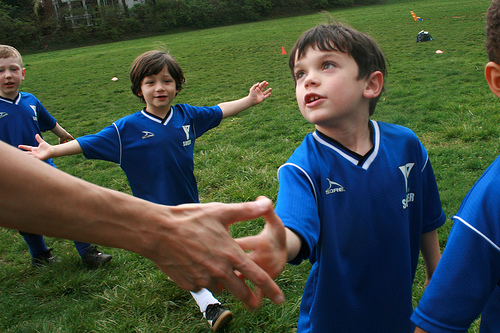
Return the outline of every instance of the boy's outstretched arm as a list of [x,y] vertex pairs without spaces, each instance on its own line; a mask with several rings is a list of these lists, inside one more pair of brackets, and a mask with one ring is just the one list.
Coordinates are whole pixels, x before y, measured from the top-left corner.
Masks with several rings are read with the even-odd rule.
[[223,118],[225,118],[236,115],[240,112],[260,103],[266,99],[271,95],[272,88],[266,89],[269,84],[267,81],[262,81],[262,82],[254,84],[250,89],[248,96],[237,100],[226,102],[221,103],[217,105],[222,109]]
[[57,145],[52,146],[42,139],[40,135],[36,134],[35,137],[40,146],[36,147],[25,145],[19,145],[18,148],[28,151],[29,154],[41,160],[46,160],[50,158],[83,153],[83,151],[80,146],[77,140],[73,140],[68,142]]
[[62,128],[57,122],[55,126],[52,130],[51,128],[51,132],[55,134],[58,138],[60,144],[63,143],[68,142],[75,139],[74,138],[71,134],[70,134],[63,128]]
[[437,230],[434,230],[429,232],[422,234],[421,243],[420,247],[426,270],[426,280],[425,287],[429,284],[431,278],[440,260],[441,255],[438,237]]

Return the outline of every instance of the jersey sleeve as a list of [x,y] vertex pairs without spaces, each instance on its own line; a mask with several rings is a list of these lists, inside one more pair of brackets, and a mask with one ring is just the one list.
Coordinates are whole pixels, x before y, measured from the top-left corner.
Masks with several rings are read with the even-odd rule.
[[84,136],[76,139],[80,145],[86,158],[89,159],[95,159],[104,160],[120,164],[121,162],[121,143],[119,133],[114,123],[113,124],[105,128],[96,134]]
[[193,119],[194,129],[196,137],[197,138],[204,134],[207,131],[219,125],[222,119],[222,111],[219,106],[208,107],[204,107],[192,106],[185,104],[181,106],[190,112]]
[[500,281],[500,187],[498,175],[500,174],[500,163],[498,158],[486,171],[466,196],[457,214],[454,218],[454,224],[441,260],[412,318],[415,323],[424,330],[434,332],[466,332],[471,323],[483,312],[481,327],[485,325],[492,325],[495,320],[497,327],[491,332],[500,330],[498,307],[494,310],[495,316],[488,316],[490,303],[492,307],[500,303],[498,285]]
[[37,112],[37,116],[40,129],[42,132],[53,129],[56,126],[57,122],[55,118],[50,114],[42,104],[41,102],[37,100],[37,104],[36,108]]
[[283,222],[285,226],[298,234],[302,241],[302,246],[300,251],[296,258],[289,262],[292,264],[298,264],[303,260],[309,258],[318,242],[320,231],[320,222],[319,218],[314,185],[310,176],[305,171],[295,164],[288,163],[281,166],[278,172],[279,182],[279,187],[278,196],[276,204],[276,212]]
[[422,227],[422,233],[426,233],[434,230],[442,226],[446,222],[446,217],[442,207],[440,197],[434,172],[426,150],[421,143],[420,145],[422,150],[423,162],[424,160],[422,171],[424,197],[424,217]]
[[499,280],[500,268],[493,266],[492,262],[500,262],[500,249],[491,243],[481,234],[462,221],[458,220],[453,227],[443,256],[419,304],[411,318],[415,324],[426,331],[438,333],[451,332],[467,332],[469,327],[482,311]]

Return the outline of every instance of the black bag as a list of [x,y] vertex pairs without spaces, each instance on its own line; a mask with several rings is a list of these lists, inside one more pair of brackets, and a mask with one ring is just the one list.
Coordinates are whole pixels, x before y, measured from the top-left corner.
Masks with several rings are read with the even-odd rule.
[[416,42],[421,42],[432,41],[433,39],[433,38],[427,31],[421,30],[417,35]]

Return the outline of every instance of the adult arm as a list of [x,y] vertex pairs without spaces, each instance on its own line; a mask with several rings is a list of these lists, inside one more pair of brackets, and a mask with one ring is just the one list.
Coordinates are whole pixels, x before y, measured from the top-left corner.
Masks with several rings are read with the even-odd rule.
[[253,202],[234,204],[193,204],[170,207],[154,204],[123,193],[103,188],[73,177],[27,155],[0,141],[0,170],[0,225],[29,232],[116,247],[138,253],[150,259],[179,286],[187,290],[197,290],[203,287],[217,293],[223,286],[250,308],[256,307],[260,301],[255,294],[234,272],[239,271],[276,304],[285,301],[282,292],[267,273],[251,260],[230,236],[227,229],[230,224],[242,220],[252,219],[262,216],[272,219],[274,212],[270,200],[262,198]]
[[272,88],[265,90],[269,83],[263,80],[262,82],[254,84],[250,89],[248,96],[237,100],[221,103],[217,105],[222,109],[223,118],[225,118],[236,115],[240,112],[260,103],[269,97],[271,94]]

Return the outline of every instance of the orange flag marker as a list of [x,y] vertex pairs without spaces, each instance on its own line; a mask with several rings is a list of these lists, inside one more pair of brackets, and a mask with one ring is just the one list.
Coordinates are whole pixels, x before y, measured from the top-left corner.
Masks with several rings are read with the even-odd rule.
[[285,55],[287,54],[284,47],[282,47],[282,54]]

